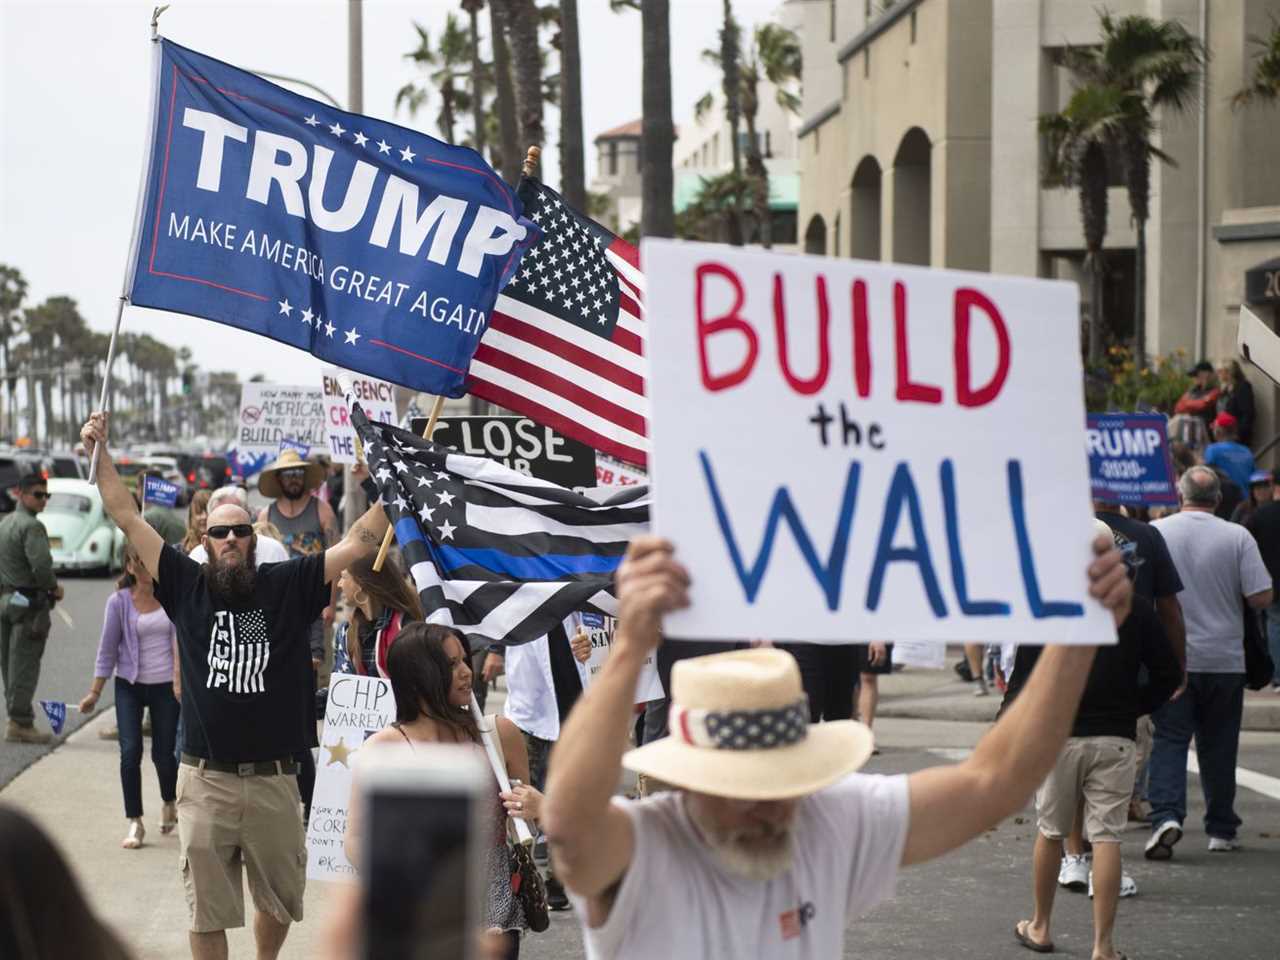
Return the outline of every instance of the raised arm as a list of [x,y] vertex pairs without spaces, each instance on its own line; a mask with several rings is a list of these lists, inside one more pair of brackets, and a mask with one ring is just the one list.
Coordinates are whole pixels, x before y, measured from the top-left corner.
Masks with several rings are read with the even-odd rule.
[[96,449],[98,454],[97,483],[105,509],[138,553],[140,560],[153,578],[159,579],[159,562],[164,543],[160,534],[143,519],[133,496],[125,486],[115,469],[113,460],[107,448],[108,413],[94,412],[83,426],[81,436],[87,456],[92,459]]
[[576,893],[591,898],[589,923],[601,924],[609,909],[609,894],[631,863],[635,839],[628,816],[610,802],[621,776],[621,758],[627,743],[627,731],[633,720],[633,696],[644,659],[660,644],[662,614],[687,606],[688,575],[674,559],[670,542],[647,536],[633,540],[618,573],[619,625],[611,652],[600,672],[575,704],[552,751],[541,825],[547,835],[558,878]]
[[339,575],[356,560],[377,553],[389,521],[381,504],[374,504],[357,521],[340,541],[325,551],[325,583],[336,581]]
[[[962,763],[928,769],[909,776],[910,824],[902,858],[903,866],[933,859],[961,845],[1018,811],[1052,768],[1072,726],[1096,650],[1093,646],[1056,646],[1045,649],[1024,688],[1009,711],[979,743],[973,754]],[[1091,594],[1103,602],[1120,624],[1128,616],[1132,594],[1121,555],[1109,536],[1099,535],[1093,546],[1098,555],[1089,568]]]

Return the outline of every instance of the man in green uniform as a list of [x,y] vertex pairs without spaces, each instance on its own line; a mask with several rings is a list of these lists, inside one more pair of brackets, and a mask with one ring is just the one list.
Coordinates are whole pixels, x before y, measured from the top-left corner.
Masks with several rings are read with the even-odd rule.
[[55,580],[47,532],[36,516],[44,510],[48,496],[46,480],[40,474],[29,474],[20,480],[18,502],[15,510],[0,522],[0,671],[3,675],[8,720],[5,741],[27,743],[48,743],[52,737],[34,728],[33,699],[38,680],[41,660],[50,628],[50,610],[53,602],[63,598],[63,589]]

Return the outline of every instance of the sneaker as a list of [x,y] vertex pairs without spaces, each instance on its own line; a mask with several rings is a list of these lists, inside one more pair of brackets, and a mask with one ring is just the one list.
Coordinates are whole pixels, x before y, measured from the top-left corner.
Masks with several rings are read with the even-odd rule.
[[560,911],[567,910],[570,904],[562,884],[553,876],[548,876],[545,885],[547,897],[548,908],[553,911]]
[[1173,847],[1182,837],[1183,833],[1181,826],[1176,820],[1166,819],[1154,830],[1145,847],[1145,858],[1152,860],[1167,860],[1172,857]]
[[985,683],[986,682],[980,682],[978,688],[974,690],[972,695],[975,697],[985,697],[989,695],[989,690]]
[[1208,843],[1208,850],[1211,852],[1230,852],[1240,849],[1238,841],[1234,838],[1216,837],[1210,836]]
[[1058,879],[1059,886],[1077,892],[1083,892],[1090,883],[1091,872],[1084,855],[1074,855],[1068,854],[1062,857]]
[[33,744],[47,744],[51,742],[52,738],[51,734],[38,731],[33,726],[23,725],[11,720],[7,722],[5,737],[6,742]]
[[[1136,896],[1138,892],[1138,888],[1136,882],[1130,875],[1122,873],[1121,883],[1119,889],[1119,898],[1124,898]],[[1094,895],[1092,870],[1090,870],[1088,877],[1088,896],[1091,900]]]
[[954,665],[954,669],[957,675],[965,682],[972,682],[974,678],[966,659],[963,659]]

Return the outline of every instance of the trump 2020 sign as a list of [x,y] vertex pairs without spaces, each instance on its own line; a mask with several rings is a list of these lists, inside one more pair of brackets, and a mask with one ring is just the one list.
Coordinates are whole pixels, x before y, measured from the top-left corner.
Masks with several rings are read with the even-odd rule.
[[339,110],[167,41],[158,41],[150,146],[126,287],[131,303],[203,317],[258,333],[307,351],[333,364],[432,393],[458,397],[498,293],[539,231],[521,215],[519,199],[477,153],[389,123]]
[[649,301],[653,529],[673,542],[692,575],[691,608],[665,618],[669,636],[696,638],[774,638],[829,642],[882,640],[1109,643],[1116,637],[1110,615],[1087,595],[1093,528],[1084,442],[1077,288],[1072,284],[824,258],[781,255],[701,244],[646,240],[641,253],[646,276],[657,277]]

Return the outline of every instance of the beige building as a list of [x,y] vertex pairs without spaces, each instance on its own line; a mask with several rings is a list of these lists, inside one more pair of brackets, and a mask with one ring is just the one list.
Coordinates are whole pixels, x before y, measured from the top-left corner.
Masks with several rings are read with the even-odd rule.
[[[1084,253],[1077,194],[1043,182],[1038,116],[1062,108],[1071,94],[1070,77],[1058,62],[1062,47],[1099,41],[1097,5],[1073,0],[788,0],[804,22],[805,102],[799,135],[800,227],[806,251],[1046,277],[1078,278]],[[1148,351],[1218,359],[1233,356],[1238,310],[1248,290],[1256,313],[1280,325],[1280,263],[1267,263],[1280,257],[1280,107],[1260,105],[1232,110],[1230,96],[1247,83],[1257,46],[1248,38],[1266,35],[1280,15],[1280,0],[1108,0],[1111,13],[1178,19],[1206,42],[1210,52],[1202,105],[1185,116],[1160,118],[1159,145],[1178,165],[1153,164],[1145,297]],[[1109,193],[1104,316],[1116,337],[1132,337],[1135,239],[1126,192],[1118,175]],[[1248,370],[1260,407],[1252,445],[1260,449],[1278,432],[1276,392],[1256,370]]]
[[619,235],[641,220],[641,195],[640,151],[642,120],[637,119],[599,134],[594,141],[597,151],[597,173],[588,188],[590,192],[607,197],[609,202],[608,212],[600,219],[603,224]]

